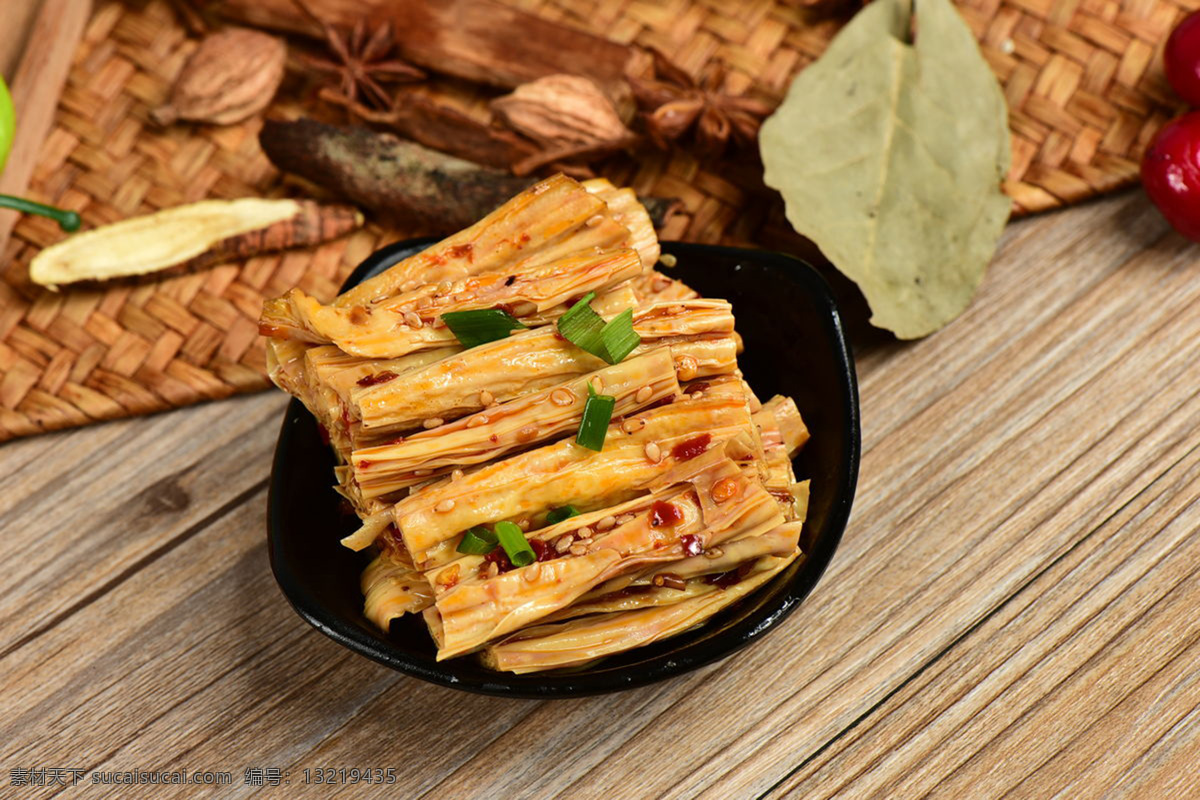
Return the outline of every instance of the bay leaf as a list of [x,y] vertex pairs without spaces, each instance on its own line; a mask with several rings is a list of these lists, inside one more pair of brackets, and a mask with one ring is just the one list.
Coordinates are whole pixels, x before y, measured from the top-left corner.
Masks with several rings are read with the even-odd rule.
[[797,74],[783,103],[762,127],[759,138],[766,183],[783,194],[788,219],[797,232],[813,240],[829,260],[860,287],[872,310],[871,322],[905,339],[919,338],[941,328],[965,309],[983,277],[1012,204],[999,188],[1012,156],[1003,91],[979,50],[976,40],[949,0],[916,0],[915,11],[907,0],[873,0],[840,31],[821,58]]

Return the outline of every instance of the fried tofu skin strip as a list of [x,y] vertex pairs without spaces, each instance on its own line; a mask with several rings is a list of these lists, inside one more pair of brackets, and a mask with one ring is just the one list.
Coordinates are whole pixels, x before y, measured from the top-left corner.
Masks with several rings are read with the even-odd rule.
[[[350,415],[362,422],[363,432],[399,433],[421,426],[425,419],[449,420],[480,411],[493,402],[504,402],[603,368],[606,363],[562,338],[553,327],[546,326],[476,347],[391,381],[352,393]],[[736,348],[730,337],[734,321],[728,302],[706,301],[636,310],[633,327],[643,341],[632,355],[640,355],[668,343],[675,357],[685,361],[688,371],[701,376],[727,373],[736,368]]]
[[565,440],[482,467],[456,480],[443,480],[399,502],[395,508],[395,522],[417,566],[426,569],[450,559],[460,534],[475,525],[534,515],[554,507],[573,505],[589,510],[621,502],[639,494],[678,463],[671,453],[674,445],[705,430],[710,447],[744,434],[752,426],[740,384],[728,384],[725,391],[706,392],[700,399],[677,402],[638,414],[609,428],[603,451],[596,453]]
[[391,621],[408,613],[418,613],[433,604],[433,591],[423,575],[411,567],[391,558],[386,554],[381,554],[374,559],[362,574],[361,587],[364,597],[364,615],[382,630],[387,632]]
[[[683,489],[676,488],[627,505],[620,515],[622,522],[605,532],[594,531],[592,525],[554,526],[555,530],[535,535],[552,544],[559,556],[532,566],[495,575],[484,572],[481,557],[467,557],[427,574],[437,593],[436,613],[441,619],[440,659],[460,655],[567,606],[597,584],[650,563],[685,559],[684,537],[716,541],[735,536],[762,538],[757,535],[779,525],[782,519],[766,492],[744,491],[740,496],[705,513],[696,497],[705,490],[700,481]],[[739,474],[738,468],[726,458],[713,464],[706,473]],[[668,504],[680,518],[674,525],[661,524],[661,509]]]
[[787,449],[788,458],[793,458],[809,438],[809,432],[793,399],[776,395],[763,405],[763,409],[768,411],[773,415],[780,430],[783,443]]
[[397,443],[357,450],[351,456],[355,479],[364,497],[378,497],[454,468],[477,464],[570,433],[578,428],[588,394],[587,385],[600,386],[603,393],[616,399],[614,415],[621,416],[635,412],[662,399],[675,397],[681,392],[669,348],[661,348],[536,393],[487,408],[471,416],[415,434]]
[[586,617],[562,623],[554,623],[527,628],[481,651],[483,663],[490,668],[519,674],[583,665],[602,657],[659,641],[689,630],[757,589],[788,566],[797,554],[786,557],[765,557],[756,562],[748,575],[726,589],[713,583],[697,588],[693,596],[674,604]]
[[[379,302],[421,284],[453,280],[523,262],[536,263],[560,257],[566,253],[587,248],[611,249],[633,245],[629,230],[607,216],[607,207],[602,198],[588,191],[576,181],[560,174],[542,181],[522,192],[473,225],[402,261],[339,296],[333,304],[345,308]],[[605,217],[604,224],[587,224],[598,216]]]
[[[556,261],[479,274],[437,284],[425,284],[371,306],[325,306],[298,288],[281,298],[287,320],[296,322],[305,333],[300,337],[308,341],[331,342],[347,353],[371,358],[391,358],[426,349],[457,344],[457,340],[441,318],[447,312],[503,307],[527,327],[548,323],[560,317],[580,295],[611,289],[644,271],[637,252],[628,248],[603,252],[579,251]],[[279,306],[264,307],[264,324],[275,325]]]

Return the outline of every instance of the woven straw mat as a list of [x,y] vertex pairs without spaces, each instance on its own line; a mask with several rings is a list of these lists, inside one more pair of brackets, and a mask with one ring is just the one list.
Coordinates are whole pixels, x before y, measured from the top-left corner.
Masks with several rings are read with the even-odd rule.
[[[53,293],[29,284],[26,265],[37,250],[63,237],[52,221],[25,216],[0,259],[0,439],[175,407],[264,387],[264,348],[255,328],[262,300],[296,285],[321,298],[330,298],[344,274],[380,244],[418,231],[384,231],[371,227],[315,250],[261,257],[191,273]],[[1006,186],[1018,212],[1042,210],[1094,196],[1136,180],[1139,156],[1155,130],[1178,110],[1161,75],[1161,47],[1172,26],[1200,0],[960,0],[960,8],[1006,88],[1014,136],[1014,167]],[[78,210],[89,227],[199,199],[280,195],[285,189],[257,146],[258,119],[230,127],[176,125],[164,130],[149,122],[148,111],[164,101],[175,76],[195,47],[163,0],[125,3],[99,2],[78,53],[30,190],[31,197]],[[753,91],[778,100],[795,72],[820,54],[840,23],[791,2],[542,0],[518,3],[527,10],[628,42],[658,47],[695,74],[713,57],[726,61],[728,92]],[[686,153],[640,153],[637,160],[614,164],[605,173],[647,195],[679,197],[686,212],[670,221],[663,237],[744,244],[771,239],[770,229],[783,227],[778,203],[748,185],[746,162],[702,167]]]

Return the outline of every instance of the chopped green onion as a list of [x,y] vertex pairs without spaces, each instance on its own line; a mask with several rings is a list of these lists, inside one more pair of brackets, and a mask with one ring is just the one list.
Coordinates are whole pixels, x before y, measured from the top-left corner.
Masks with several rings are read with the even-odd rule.
[[558,330],[563,337],[582,349],[609,362],[609,355],[604,346],[602,335],[605,324],[604,319],[590,307],[590,303],[596,296],[594,292],[589,292],[566,312],[557,322]]
[[440,316],[443,321],[464,347],[470,348],[507,337],[514,329],[527,327],[502,309],[478,309],[465,311],[447,312]]
[[497,546],[498,540],[497,534],[483,526],[476,526],[465,533],[457,548],[458,553],[477,555],[483,555],[490,552]]
[[562,336],[577,346],[611,364],[619,363],[642,342],[632,325],[633,309],[628,309],[606,323],[602,317],[590,307],[590,303],[595,297],[595,292],[589,292],[558,320],[557,327]]
[[640,336],[634,330],[632,321],[633,313],[632,309],[627,309],[611,320],[605,325],[601,335],[604,346],[609,355],[609,362],[615,364],[620,362],[641,344]]
[[523,567],[533,563],[536,559],[536,555],[520,527],[511,522],[503,521],[495,523],[494,528],[499,541],[510,561],[516,567]]
[[572,505],[568,505],[563,507],[553,509],[546,515],[546,525],[553,525],[571,517],[578,516],[581,512]]
[[589,394],[584,407],[581,421],[576,438],[576,443],[584,447],[598,452],[602,450],[615,405],[616,397],[597,394],[589,383]]

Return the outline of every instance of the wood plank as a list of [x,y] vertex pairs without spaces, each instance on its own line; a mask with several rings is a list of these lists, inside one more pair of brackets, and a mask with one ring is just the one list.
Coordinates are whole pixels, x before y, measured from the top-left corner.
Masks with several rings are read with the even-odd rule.
[[[1185,740],[1194,740],[1200,696],[1200,674],[1193,668],[1200,651],[1200,620],[1190,611],[1200,599],[1200,539],[1194,535],[1200,520],[1200,446],[1194,444],[1177,463],[1020,592],[993,617],[950,649],[946,656],[772,792],[772,796],[832,797],[836,795],[956,796],[997,797],[1019,788],[1023,796],[1093,797],[1101,795],[1142,762],[1160,761],[1148,751],[1176,749]],[[1155,778],[1128,781],[1136,796],[1185,796],[1145,790]],[[1200,402],[1193,402],[1195,416],[1200,418]]]
[[3,449],[4,463],[13,467],[0,471],[0,528],[10,534],[0,538],[0,563],[6,564],[6,579],[0,589],[0,653],[16,647],[150,559],[195,532],[195,527],[241,494],[265,484],[285,398],[266,394],[201,406],[183,413],[126,420],[14,442]]

